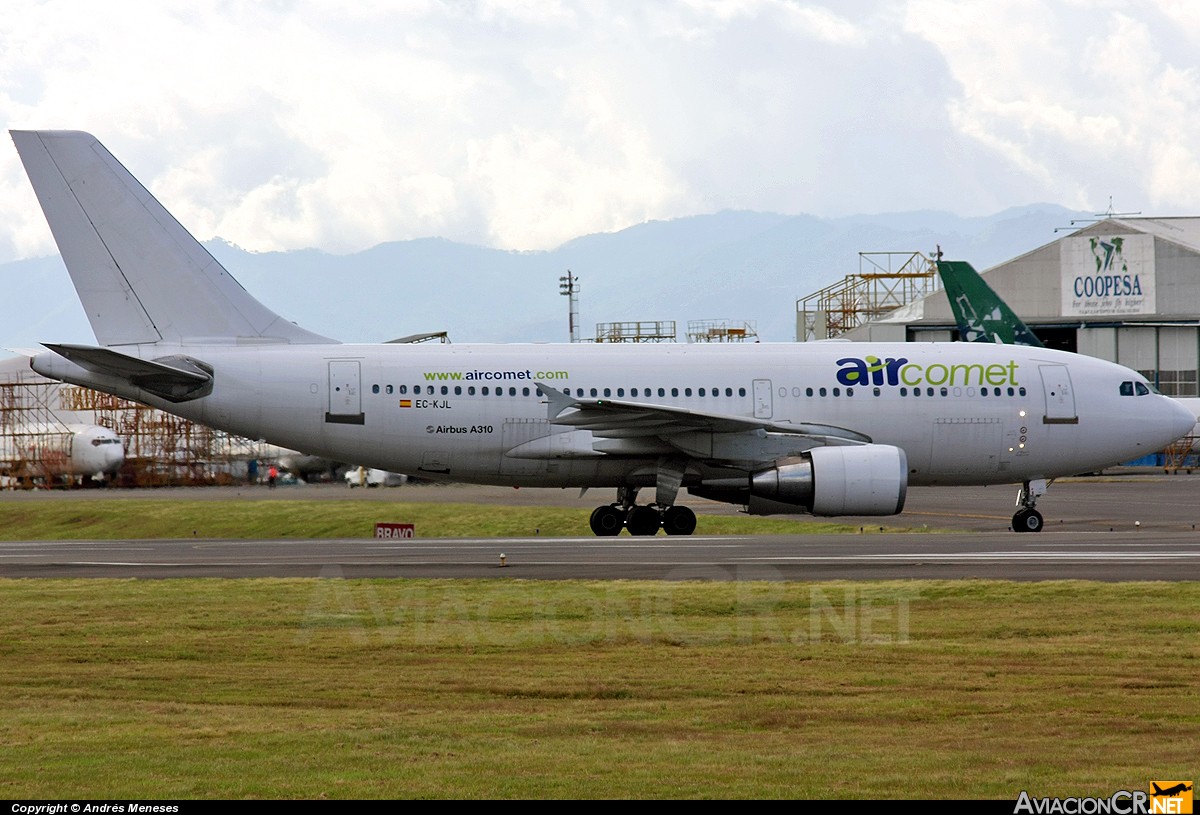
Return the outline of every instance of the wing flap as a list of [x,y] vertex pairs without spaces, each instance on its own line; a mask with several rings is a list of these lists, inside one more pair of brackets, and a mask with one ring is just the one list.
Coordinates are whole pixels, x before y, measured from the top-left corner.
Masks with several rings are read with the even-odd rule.
[[617,438],[638,435],[656,435],[666,440],[675,435],[704,431],[715,433],[739,433],[754,432],[788,434],[809,437],[823,444],[866,444],[872,442],[869,436],[849,429],[826,424],[779,422],[749,417],[703,412],[680,407],[610,399],[571,397],[539,381],[538,386],[548,399],[548,418],[551,423],[589,430],[596,436]]

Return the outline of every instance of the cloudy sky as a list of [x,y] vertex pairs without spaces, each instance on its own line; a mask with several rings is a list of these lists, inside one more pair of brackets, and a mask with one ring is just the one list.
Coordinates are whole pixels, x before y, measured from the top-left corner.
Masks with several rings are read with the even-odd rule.
[[[66,128],[93,131],[201,240],[217,236],[256,251],[315,247],[345,253],[384,241],[433,236],[504,249],[548,249],[581,234],[616,230],[636,223],[732,208],[825,216],[933,209],[975,216],[1033,202],[1164,215],[1200,213],[1200,3],[1184,1],[958,0],[428,0],[359,2],[204,0],[105,3],[26,0],[18,13],[0,14],[0,119],[7,128]],[[0,261],[53,253],[53,242],[8,139],[0,145]]]

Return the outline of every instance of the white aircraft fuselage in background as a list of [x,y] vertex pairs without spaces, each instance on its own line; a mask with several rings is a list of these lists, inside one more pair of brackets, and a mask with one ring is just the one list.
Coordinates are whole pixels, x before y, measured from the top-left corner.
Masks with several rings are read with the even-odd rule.
[[[311,454],[385,470],[465,482],[522,486],[617,487],[618,503],[596,508],[590,525],[597,534],[670,532],[689,535],[696,517],[675,501],[680,489],[760,511],[888,515],[901,511],[908,485],[1023,483],[1023,510],[1014,517],[1014,529],[1041,529],[1034,503],[1049,479],[1102,468],[1160,450],[1192,428],[1196,417],[1150,389],[1141,375],[1108,361],[1038,348],[955,343],[929,344],[820,343],[739,345],[346,345],[289,324],[252,298],[93,137],[83,133],[47,131],[12,134],[101,345],[54,345],[31,361],[34,370],[49,377],[133,399],[214,427]],[[637,492],[652,488],[655,501],[638,506]]]
[[116,473],[124,462],[124,443],[111,429],[95,425],[71,423],[66,425],[33,425],[10,428],[0,437],[0,471],[14,478],[30,478],[51,480],[63,477],[73,478],[78,477],[101,480]]

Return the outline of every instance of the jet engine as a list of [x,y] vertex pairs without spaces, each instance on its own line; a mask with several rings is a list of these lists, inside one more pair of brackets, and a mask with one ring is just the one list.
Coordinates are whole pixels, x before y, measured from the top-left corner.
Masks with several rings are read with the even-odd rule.
[[813,515],[824,516],[851,515],[892,515],[903,511],[907,487],[907,462],[904,450],[890,445],[869,444],[856,446],[815,447],[796,458],[781,459],[773,467],[751,474],[749,509],[752,514],[769,514],[788,510],[777,505],[801,506]]

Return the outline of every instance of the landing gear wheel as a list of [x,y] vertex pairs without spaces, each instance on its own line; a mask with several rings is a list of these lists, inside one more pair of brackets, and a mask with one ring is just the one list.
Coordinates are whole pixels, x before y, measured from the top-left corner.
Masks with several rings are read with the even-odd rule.
[[591,514],[589,523],[591,529],[596,536],[614,536],[619,534],[624,524],[624,513],[619,509],[610,505],[603,505],[595,509]]
[[652,536],[657,533],[661,525],[661,518],[659,512],[651,506],[636,506],[630,511],[626,520],[626,526],[631,535],[640,536]]
[[1024,509],[1019,511],[1013,516],[1012,523],[1013,530],[1016,532],[1039,532],[1042,530],[1044,523],[1042,515],[1036,509]]
[[668,535],[691,535],[695,530],[697,522],[694,512],[686,506],[670,506],[662,514],[662,527]]

